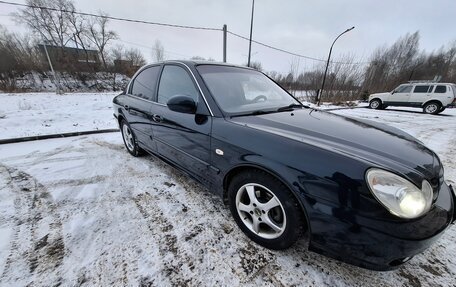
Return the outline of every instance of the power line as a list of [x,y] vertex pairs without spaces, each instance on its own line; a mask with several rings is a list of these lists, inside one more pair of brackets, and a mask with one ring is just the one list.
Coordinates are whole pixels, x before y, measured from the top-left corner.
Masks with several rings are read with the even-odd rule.
[[[118,41],[121,42],[135,46],[142,47],[140,48],[148,49],[156,51],[159,49],[142,44],[132,42],[119,39],[115,39],[114,41]],[[174,54],[180,56],[182,56],[187,58],[191,58],[192,57],[184,54],[182,54],[178,53],[164,49],[164,53],[167,54]]]
[[112,20],[121,21],[153,25],[172,27],[177,28],[191,29],[200,30],[221,31],[223,30],[219,28],[205,27],[192,26],[163,23],[155,22],[140,20],[126,18],[116,17],[105,15],[96,14],[84,12],[74,11],[64,9],[60,9],[42,6],[33,5],[4,1],[0,1],[0,4],[4,4],[16,6],[47,10],[53,11],[60,12],[70,13],[80,15],[103,18]]
[[[326,62],[326,60],[312,57],[299,54],[292,52],[279,48],[260,42],[252,39],[252,42],[262,46],[294,56],[311,60],[322,62]],[[360,62],[352,63],[346,62],[330,61],[330,63],[342,64],[349,65],[356,65],[367,64],[371,62]],[[230,31],[226,32],[236,37],[249,41],[249,38],[243,36]]]

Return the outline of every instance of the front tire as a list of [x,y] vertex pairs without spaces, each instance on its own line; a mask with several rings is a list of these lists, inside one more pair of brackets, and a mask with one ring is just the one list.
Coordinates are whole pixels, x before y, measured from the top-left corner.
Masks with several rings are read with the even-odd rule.
[[374,109],[382,109],[382,104],[381,100],[377,99],[372,99],[374,100],[371,100],[369,104],[369,108]]
[[433,101],[435,102],[430,102],[425,104],[423,107],[423,112],[427,114],[437,114],[441,111],[442,105],[437,102]]
[[297,201],[286,186],[281,182],[275,178],[264,172],[256,170],[249,170],[234,177],[229,186],[228,191],[230,210],[236,222],[242,231],[251,239],[255,242],[267,248],[277,250],[286,249],[296,242],[298,238],[302,233],[305,224],[302,212]]
[[136,138],[129,124],[124,120],[122,120],[120,124],[120,128],[125,146],[128,152],[132,155],[136,157],[140,156],[144,153],[142,149],[138,146]]

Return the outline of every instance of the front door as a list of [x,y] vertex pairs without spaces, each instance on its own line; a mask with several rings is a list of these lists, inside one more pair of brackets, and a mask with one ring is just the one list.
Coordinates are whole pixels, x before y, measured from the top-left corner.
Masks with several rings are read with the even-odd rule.
[[413,86],[414,85],[409,85],[405,84],[407,85],[402,85],[396,88],[390,95],[386,104],[396,105],[399,106],[403,105],[404,106],[408,105],[409,100]]
[[[199,91],[188,70],[182,66],[178,65],[166,65],[163,69],[160,79],[156,101],[152,108],[152,111],[154,123],[153,127],[158,153],[167,159],[178,165],[203,182],[209,184],[210,182],[209,174],[210,160],[210,143],[211,123],[212,119]],[[196,114],[190,114],[171,111],[166,104],[170,98],[177,95],[184,95],[193,98],[197,104],[197,110]]]

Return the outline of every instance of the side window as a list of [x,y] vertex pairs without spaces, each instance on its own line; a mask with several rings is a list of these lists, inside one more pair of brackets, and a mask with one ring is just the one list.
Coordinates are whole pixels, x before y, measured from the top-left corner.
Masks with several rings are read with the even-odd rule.
[[436,87],[434,92],[437,93],[446,93],[446,86],[440,85],[436,86]]
[[195,102],[199,102],[198,101],[199,94],[192,80],[186,70],[178,66],[168,65],[164,67],[160,80],[158,92],[158,103],[166,104],[168,100],[172,97],[176,95],[184,95],[193,98]]
[[396,89],[396,93],[408,93],[412,90],[412,86],[410,85],[402,85],[397,88]]
[[433,84],[432,86],[429,87],[428,93],[432,93],[432,92],[434,88]]
[[154,100],[154,95],[158,74],[161,66],[154,66],[144,70],[134,79],[131,94],[138,97],[149,100]]
[[429,89],[429,85],[417,85],[414,90],[414,93],[427,93]]

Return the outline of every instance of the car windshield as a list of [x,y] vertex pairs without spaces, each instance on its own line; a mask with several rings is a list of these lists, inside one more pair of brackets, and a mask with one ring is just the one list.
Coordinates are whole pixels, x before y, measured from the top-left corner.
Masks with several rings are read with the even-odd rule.
[[303,107],[300,103],[274,82],[263,74],[257,71],[243,68],[218,65],[199,65],[197,68],[203,79],[220,108],[226,113],[232,116],[239,115],[257,114],[283,111],[295,107]]

